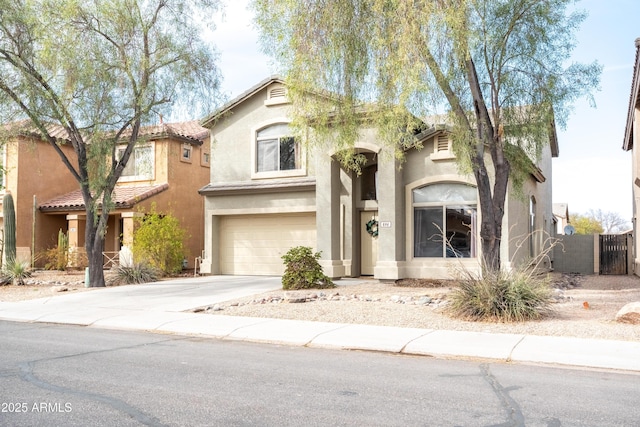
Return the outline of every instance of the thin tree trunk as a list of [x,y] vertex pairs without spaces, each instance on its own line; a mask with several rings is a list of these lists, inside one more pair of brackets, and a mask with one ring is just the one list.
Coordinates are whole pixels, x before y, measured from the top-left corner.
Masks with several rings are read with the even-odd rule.
[[93,213],[87,208],[87,217],[85,233],[85,250],[86,248],[89,270],[89,287],[106,287],[104,276],[103,265],[103,252],[104,238],[97,232],[97,228],[94,222]]
[[[500,246],[501,248],[502,226],[510,168],[510,164],[504,156],[503,147],[500,132],[497,131],[485,102],[473,59],[469,57],[466,62],[468,83],[472,94],[477,125],[476,130],[476,151],[471,160],[477,184],[482,218],[480,232],[482,244],[482,264],[483,274],[499,271],[501,267]],[[492,159],[494,171],[494,181],[492,186],[488,174],[485,158],[485,148],[488,148]],[[494,117],[496,121],[500,117]]]

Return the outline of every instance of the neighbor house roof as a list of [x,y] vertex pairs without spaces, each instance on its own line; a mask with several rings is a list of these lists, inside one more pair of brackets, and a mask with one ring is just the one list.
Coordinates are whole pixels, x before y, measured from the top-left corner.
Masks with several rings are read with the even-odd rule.
[[[139,137],[145,137],[149,139],[174,138],[196,145],[202,145],[203,141],[209,136],[209,130],[201,126],[197,120],[192,121],[173,123],[162,123],[155,125],[150,125],[141,127],[139,133]],[[41,138],[42,136],[39,130],[33,126],[30,120],[23,120],[4,125],[4,130],[9,133],[23,135],[37,138]],[[66,130],[62,126],[51,123],[46,125],[46,129],[49,134],[57,140],[62,141],[69,141],[69,136]],[[125,138],[130,134],[130,129],[121,136]]]
[[553,203],[552,206],[553,215],[556,217],[565,219],[569,222],[569,217],[568,204],[566,203]]
[[[116,209],[130,209],[136,204],[168,189],[169,185],[165,182],[164,184],[144,186],[118,186],[114,189],[113,200]],[[84,200],[80,189],[51,199],[41,204],[39,208],[42,212],[81,211],[85,210]]]
[[640,38],[635,39],[636,55],[632,80],[630,97],[623,144],[623,150],[628,151],[633,148],[634,140],[634,128],[635,112],[636,108],[640,107]]
[[[158,139],[170,137],[183,140],[190,143],[201,145],[208,136],[209,134],[209,130],[201,126],[197,120],[192,120],[192,121],[173,123],[162,123],[155,125],[141,127],[139,134],[140,137],[148,137],[148,139]],[[122,136],[127,138],[127,132]]]

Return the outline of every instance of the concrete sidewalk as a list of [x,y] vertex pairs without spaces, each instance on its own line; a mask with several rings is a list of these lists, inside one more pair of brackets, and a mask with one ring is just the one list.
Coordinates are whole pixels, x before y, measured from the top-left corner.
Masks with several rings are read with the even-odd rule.
[[510,362],[542,363],[640,372],[640,342],[551,337],[390,327],[215,315],[198,314],[186,311],[194,308],[258,294],[280,288],[280,278],[211,276],[101,289],[40,299],[15,302],[0,302],[0,320],[55,323],[115,329],[136,330],[280,344],[338,349],[367,350],[450,358],[479,358]]

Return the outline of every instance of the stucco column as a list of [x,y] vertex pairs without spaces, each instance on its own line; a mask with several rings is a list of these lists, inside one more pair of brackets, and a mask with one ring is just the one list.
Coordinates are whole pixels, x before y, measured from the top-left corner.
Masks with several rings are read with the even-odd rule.
[[133,240],[133,236],[135,229],[135,218],[143,216],[142,212],[123,212],[121,215],[123,225],[121,230],[122,236],[122,246],[119,255],[119,261],[120,265],[127,266],[133,265],[133,256],[132,252]]
[[316,169],[316,215],[317,237],[317,250],[321,252],[320,262],[326,275],[332,278],[339,278],[345,276],[345,268],[341,259],[340,242],[340,191],[341,185],[339,163],[326,154],[319,154]]
[[66,216],[68,227],[68,236],[69,256],[67,264],[70,267],[75,267],[79,265],[79,260],[84,252],[84,226],[85,219],[84,215],[70,214]]
[[403,183],[403,171],[393,155],[385,153],[379,156],[378,165],[377,190],[378,210],[378,260],[374,269],[374,277],[381,280],[395,280],[403,277],[403,271],[405,256],[404,234],[405,230],[405,201]]

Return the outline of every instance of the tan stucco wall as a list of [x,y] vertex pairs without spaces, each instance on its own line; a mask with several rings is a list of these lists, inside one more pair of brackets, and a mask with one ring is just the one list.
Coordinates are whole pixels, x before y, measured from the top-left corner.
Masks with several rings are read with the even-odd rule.
[[[6,142],[7,169],[6,174],[6,187],[12,194],[16,211],[16,243],[20,253],[27,254],[31,252],[33,237],[34,211],[34,195],[36,206],[56,196],[76,189],[78,185],[76,180],[53,148],[46,142],[35,139],[20,137]],[[48,248],[54,247],[57,243],[57,233],[61,229],[66,232],[67,227],[65,217],[44,215],[36,209],[35,216],[35,251],[36,255]],[[59,148],[68,156],[72,164],[77,164],[75,153],[70,146],[64,145]]]

